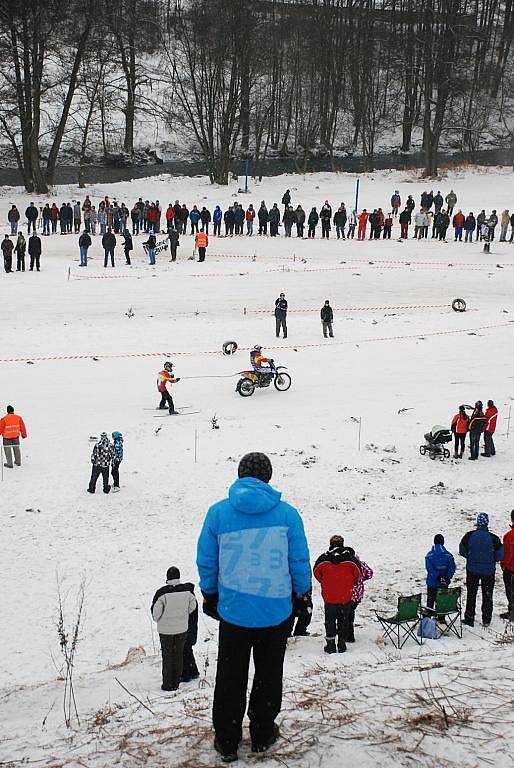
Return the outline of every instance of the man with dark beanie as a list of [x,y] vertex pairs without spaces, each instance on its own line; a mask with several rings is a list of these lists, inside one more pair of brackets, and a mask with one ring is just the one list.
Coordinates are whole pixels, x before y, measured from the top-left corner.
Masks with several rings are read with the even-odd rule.
[[489,517],[487,513],[478,513],[476,520],[476,529],[466,533],[459,544],[459,554],[466,559],[466,582],[467,592],[464,624],[474,627],[476,601],[479,585],[481,585],[482,593],[482,622],[484,626],[489,626],[492,618],[493,608],[493,595],[495,580],[496,563],[503,559],[504,552],[501,540],[494,534],[489,531]]
[[237,761],[237,750],[242,737],[242,722],[245,714],[249,664],[252,652],[255,670],[248,711],[253,752],[264,752],[275,742],[279,734],[275,719],[281,710],[283,665],[292,608],[292,594],[303,595],[311,589],[309,554],[302,520],[297,510],[281,500],[281,494],[269,485],[272,474],[272,464],[264,453],[249,453],[240,460],[238,478],[229,489],[228,497],[209,508],[198,543],[197,562],[204,601],[203,609],[206,614],[220,621],[216,683],[213,702],[214,746],[225,762]]
[[184,648],[188,634],[189,616],[196,610],[197,602],[191,590],[191,584],[180,584],[180,570],[176,567],[169,567],[166,576],[166,584],[155,593],[151,607],[152,617],[157,623],[161,646],[162,656],[162,691],[177,691],[183,675],[183,666]]

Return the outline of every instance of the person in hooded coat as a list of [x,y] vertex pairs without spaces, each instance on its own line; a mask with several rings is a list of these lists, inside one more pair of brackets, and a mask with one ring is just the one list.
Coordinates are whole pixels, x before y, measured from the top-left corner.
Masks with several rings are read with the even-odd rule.
[[431,549],[427,554],[425,558],[425,565],[427,573],[426,583],[427,585],[427,608],[433,608],[434,606],[438,590],[448,587],[455,573],[456,567],[455,561],[453,556],[444,546],[445,541],[443,534],[436,534],[434,538],[434,543]]
[[473,627],[474,623],[478,589],[480,585],[482,592],[482,622],[484,626],[489,626],[492,618],[493,608],[493,595],[495,580],[496,563],[502,560],[504,556],[504,551],[502,543],[499,537],[489,531],[489,516],[485,513],[478,513],[476,521],[476,529],[466,533],[459,544],[459,554],[466,559],[466,583],[467,591],[464,624]]

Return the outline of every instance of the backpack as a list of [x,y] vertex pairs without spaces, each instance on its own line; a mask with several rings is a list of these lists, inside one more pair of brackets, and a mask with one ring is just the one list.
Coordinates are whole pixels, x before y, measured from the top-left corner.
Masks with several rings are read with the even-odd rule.
[[433,617],[423,617],[417,631],[417,636],[427,639],[439,639],[439,632],[437,628],[436,621]]

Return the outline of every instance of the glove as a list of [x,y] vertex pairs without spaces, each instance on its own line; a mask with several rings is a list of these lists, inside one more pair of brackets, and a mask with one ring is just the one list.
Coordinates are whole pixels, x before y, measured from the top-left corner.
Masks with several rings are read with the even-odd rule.
[[204,599],[202,607],[204,614],[218,621],[220,620],[220,618],[217,607],[219,598],[218,593],[209,594],[202,591],[202,594]]
[[176,383],[180,381],[181,380],[180,377],[176,377],[178,378],[175,378],[174,382]]

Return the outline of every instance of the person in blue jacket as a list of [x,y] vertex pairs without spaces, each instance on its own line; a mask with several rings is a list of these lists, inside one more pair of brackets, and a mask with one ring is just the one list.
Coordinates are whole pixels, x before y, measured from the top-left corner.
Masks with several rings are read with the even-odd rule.
[[466,559],[466,578],[467,594],[464,624],[474,626],[475,611],[478,588],[481,583],[482,595],[482,622],[484,626],[489,626],[492,618],[493,608],[493,595],[495,580],[496,563],[503,559],[504,552],[502,543],[498,536],[488,530],[489,520],[487,513],[477,514],[476,529],[466,533],[460,542],[459,554]]
[[444,537],[441,533],[434,536],[434,544],[431,550],[427,554],[425,558],[425,565],[427,573],[427,607],[432,608],[434,607],[437,591],[448,587],[455,573],[456,567],[455,561],[453,556],[444,546]]
[[213,219],[214,235],[220,235],[221,233],[222,211],[219,205],[217,205],[213,213]]
[[189,215],[191,226],[191,235],[200,231],[198,225],[200,218],[200,213],[195,204]]
[[281,493],[269,485],[272,474],[272,464],[264,453],[248,453],[241,459],[238,469],[238,478],[229,489],[228,497],[209,508],[198,542],[197,563],[204,602],[203,609],[207,615],[220,620],[217,670],[213,704],[214,746],[225,762],[237,761],[237,749],[242,736],[242,722],[244,718],[250,657],[252,651],[255,670],[248,711],[253,752],[264,752],[276,741],[278,730],[275,720],[281,708],[283,665],[292,608],[292,595],[304,596],[311,588],[311,574],[308,548],[302,520],[297,510],[281,500]]

